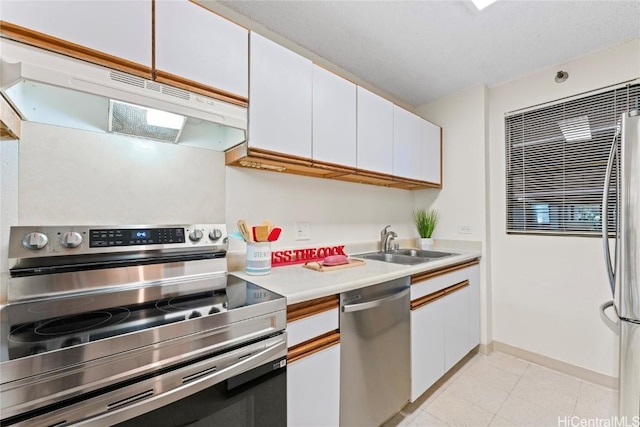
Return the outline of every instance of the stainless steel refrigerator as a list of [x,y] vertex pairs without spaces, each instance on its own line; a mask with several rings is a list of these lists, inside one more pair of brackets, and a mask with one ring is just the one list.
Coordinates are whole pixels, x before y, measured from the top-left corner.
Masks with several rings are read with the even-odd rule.
[[[602,304],[600,314],[605,322],[619,337],[619,390],[618,413],[619,417],[626,417],[627,423],[632,423],[640,414],[640,111],[636,110],[622,114],[610,153],[603,195],[602,218],[602,233],[605,262],[613,295],[613,301]],[[615,312],[614,321],[605,312],[611,306]],[[616,224],[616,234],[610,233],[609,224]],[[615,193],[615,201],[611,196]]]

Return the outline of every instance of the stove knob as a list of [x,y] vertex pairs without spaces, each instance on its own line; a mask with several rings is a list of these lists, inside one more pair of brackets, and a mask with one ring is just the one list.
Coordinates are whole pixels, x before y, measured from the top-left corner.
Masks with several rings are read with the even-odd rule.
[[194,310],[191,314],[190,313],[189,319],[193,319],[196,318],[201,317],[201,313],[197,311]]
[[68,248],[73,248],[78,247],[82,243],[83,239],[81,234],[77,232],[67,232],[62,235],[60,239],[60,243],[63,247]]
[[214,228],[209,232],[209,236],[210,240],[215,241],[219,240],[222,236],[222,233],[220,229]]
[[208,314],[210,315],[213,314],[218,313],[221,311],[216,307],[212,307],[209,312]]
[[80,344],[82,342],[80,338],[76,337],[72,337],[63,341],[61,348],[64,348],[74,346]]
[[48,238],[45,234],[38,232],[34,232],[27,234],[23,237],[22,244],[26,249],[33,250],[39,250],[47,246],[48,242]]
[[202,231],[198,229],[195,229],[191,231],[189,235],[189,239],[194,242],[196,242],[202,239],[203,235],[203,233]]

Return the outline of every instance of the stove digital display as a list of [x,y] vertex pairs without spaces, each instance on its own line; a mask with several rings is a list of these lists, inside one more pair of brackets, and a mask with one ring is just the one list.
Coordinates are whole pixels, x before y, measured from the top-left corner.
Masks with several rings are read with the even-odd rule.
[[148,230],[135,230],[131,232],[131,238],[134,239],[148,239],[150,236],[150,231]]
[[150,245],[180,243],[185,243],[185,232],[184,228],[160,228],[156,229],[90,229],[90,247],[130,246],[137,245]]

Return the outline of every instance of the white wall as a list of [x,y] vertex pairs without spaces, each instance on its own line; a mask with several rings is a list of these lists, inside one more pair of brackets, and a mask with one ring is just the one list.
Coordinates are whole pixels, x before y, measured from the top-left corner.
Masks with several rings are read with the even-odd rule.
[[19,221],[20,225],[88,224],[168,224],[190,222],[225,222],[225,176],[224,153],[110,134],[77,130],[41,124],[24,122],[19,147]]
[[[478,86],[442,98],[418,108],[418,114],[441,126],[443,130],[443,187],[442,191],[432,190],[415,191],[415,207],[433,208],[438,210],[440,215],[439,222],[434,232],[434,238],[448,240],[469,240],[482,242],[481,277],[481,343],[486,344],[491,341],[491,312],[488,310],[491,292],[486,266],[488,258],[487,235],[487,217],[485,185],[485,142],[487,130],[485,113],[488,94],[486,86]],[[458,226],[471,226],[471,234],[459,234]]]
[[[640,40],[612,48],[606,49],[492,88],[489,93],[490,137],[489,141],[490,183],[490,212],[491,270],[493,298],[493,330],[494,340],[611,376],[617,376],[617,362],[616,339],[599,318],[598,305],[611,299],[603,264],[600,239],[594,238],[530,236],[506,235],[505,230],[505,166],[504,113],[511,111],[577,94],[640,77]],[[569,72],[569,79],[561,84],[554,83],[554,74],[561,69]]]
[[[417,113],[443,128],[443,190],[421,190],[415,192],[415,207],[436,208],[440,213],[439,223],[434,232],[434,238],[482,241],[485,235],[485,202],[484,198],[485,178],[484,150],[485,142],[485,116],[484,112],[486,89],[483,85],[450,95],[418,108]],[[471,234],[460,234],[457,227],[461,225],[471,226],[472,230]]]
[[8,268],[7,263],[9,230],[12,225],[16,225],[18,221],[18,140],[9,140],[7,141],[0,141],[0,239],[0,273],[6,272]]
[[[393,189],[375,186],[240,168],[227,167],[227,222],[229,230],[235,230],[238,219],[244,219],[251,225],[255,225],[267,219],[283,229],[282,235],[272,248],[297,247],[310,247],[319,245],[377,241],[384,226],[390,224],[401,239],[418,237],[411,222],[413,206],[413,193],[408,190]],[[298,221],[309,222],[311,230],[311,239],[307,241],[295,241],[294,224]],[[244,243],[231,240],[230,251],[245,251]]]

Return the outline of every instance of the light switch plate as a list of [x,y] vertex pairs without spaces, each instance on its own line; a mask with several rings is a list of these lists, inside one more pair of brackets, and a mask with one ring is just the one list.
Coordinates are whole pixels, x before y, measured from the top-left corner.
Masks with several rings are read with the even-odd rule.
[[459,225],[458,228],[458,233],[461,234],[472,234],[472,226],[468,225]]
[[296,222],[294,228],[295,226],[295,239],[296,241],[305,240],[310,240],[310,223],[308,222]]

